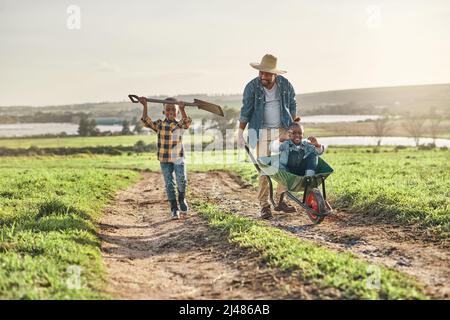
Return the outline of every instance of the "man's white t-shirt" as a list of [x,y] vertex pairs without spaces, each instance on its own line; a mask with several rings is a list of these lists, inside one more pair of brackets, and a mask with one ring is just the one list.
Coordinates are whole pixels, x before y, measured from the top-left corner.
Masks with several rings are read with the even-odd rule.
[[281,128],[281,115],[280,100],[280,96],[278,92],[278,88],[276,82],[272,88],[272,89],[268,90],[267,88],[263,87],[265,94],[265,98],[266,102],[264,110],[264,115],[263,128]]

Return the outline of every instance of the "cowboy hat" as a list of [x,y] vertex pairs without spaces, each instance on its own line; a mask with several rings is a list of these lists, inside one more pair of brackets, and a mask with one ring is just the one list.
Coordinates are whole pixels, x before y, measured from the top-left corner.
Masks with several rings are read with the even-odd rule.
[[256,69],[260,71],[276,74],[283,74],[287,72],[287,71],[277,69],[277,58],[274,56],[270,54],[265,54],[262,59],[260,63],[250,63],[251,66]]

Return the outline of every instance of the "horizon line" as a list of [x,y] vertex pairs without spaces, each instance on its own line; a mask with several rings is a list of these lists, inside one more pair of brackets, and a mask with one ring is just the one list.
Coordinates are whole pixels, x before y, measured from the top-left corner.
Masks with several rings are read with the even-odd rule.
[[[361,87],[342,89],[327,90],[317,91],[313,91],[302,93],[296,93],[296,95],[302,95],[315,94],[345,91],[360,90],[377,89],[400,88],[407,87],[430,86],[450,85],[450,81],[446,83],[441,83],[419,84],[383,86],[365,87]],[[0,108],[29,107],[36,108],[54,107],[69,106],[74,106],[86,104],[118,103],[126,102],[129,100],[125,99],[124,100],[114,101],[105,101],[72,103],[64,104],[38,105],[20,105],[0,106]],[[147,97],[166,97],[173,96],[171,97],[188,96],[194,95],[215,97],[226,96],[241,96],[242,93],[186,93],[182,94],[171,95],[165,94],[154,94]]]

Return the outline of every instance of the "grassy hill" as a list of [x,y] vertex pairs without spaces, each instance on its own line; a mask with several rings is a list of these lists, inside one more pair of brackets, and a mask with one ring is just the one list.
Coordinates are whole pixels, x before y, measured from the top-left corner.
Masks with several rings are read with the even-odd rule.
[[420,114],[429,111],[432,107],[437,110],[450,112],[450,84],[437,84],[435,85],[406,86],[357,89],[332,91],[302,94],[298,97],[303,110],[308,113],[312,112],[319,107],[328,106],[330,107],[348,105],[353,106],[355,111],[369,107],[373,107],[376,111],[387,107],[393,112],[401,114],[410,113]]
[[[433,108],[444,114],[450,114],[450,84],[389,87],[343,90],[308,93],[296,95],[301,114],[305,115],[324,114],[377,114],[386,108],[397,114],[420,114],[427,113]],[[52,115],[86,113],[104,124],[118,122],[124,119],[130,119],[141,116],[141,106],[125,100],[120,102],[107,102],[54,106],[36,107],[28,106],[0,107],[0,123],[10,123],[24,121],[20,116],[32,116],[41,113]],[[196,98],[237,109],[241,107],[242,95],[233,95],[211,96],[200,94],[192,95],[182,95],[177,98],[189,101]],[[195,108],[188,108],[192,118],[208,118],[213,116],[204,112],[200,112]],[[161,116],[162,106],[155,104],[150,104],[149,112],[152,117]],[[78,122],[75,116],[71,122]]]

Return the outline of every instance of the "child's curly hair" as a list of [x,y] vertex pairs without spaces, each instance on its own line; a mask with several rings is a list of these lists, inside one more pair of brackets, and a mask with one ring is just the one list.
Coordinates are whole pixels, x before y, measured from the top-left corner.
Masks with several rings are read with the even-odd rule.
[[173,97],[169,97],[165,99],[166,103],[163,104],[163,108],[164,108],[163,112],[164,112],[167,106],[170,105],[174,105],[176,109],[176,112],[178,112],[178,105],[174,103],[178,102],[179,101],[175,98]]
[[297,128],[300,128],[302,132],[304,132],[304,128],[302,124],[301,126],[301,124],[297,122],[293,122],[288,128],[289,131],[291,131]]

